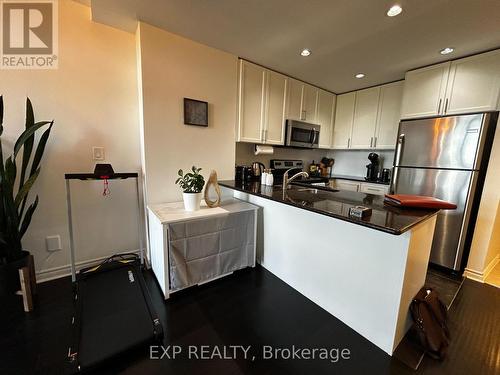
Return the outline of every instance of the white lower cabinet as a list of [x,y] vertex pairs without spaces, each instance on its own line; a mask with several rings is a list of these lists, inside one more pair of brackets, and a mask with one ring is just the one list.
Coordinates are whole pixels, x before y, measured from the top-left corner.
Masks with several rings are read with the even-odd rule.
[[389,193],[389,185],[384,185],[380,184],[357,181],[346,180],[340,179],[332,179],[329,184],[330,188],[339,190],[360,192],[365,193],[377,195],[384,195]]
[[362,182],[360,185],[360,192],[372,194],[377,195],[384,195],[389,193],[389,185],[383,185],[379,184],[367,183]]

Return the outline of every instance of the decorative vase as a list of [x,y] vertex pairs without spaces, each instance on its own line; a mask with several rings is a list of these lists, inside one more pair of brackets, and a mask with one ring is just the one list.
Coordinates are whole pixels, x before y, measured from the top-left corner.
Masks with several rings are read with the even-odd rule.
[[198,192],[200,193],[183,193],[184,206],[186,211],[196,211],[200,209],[200,205],[202,196],[202,192]]

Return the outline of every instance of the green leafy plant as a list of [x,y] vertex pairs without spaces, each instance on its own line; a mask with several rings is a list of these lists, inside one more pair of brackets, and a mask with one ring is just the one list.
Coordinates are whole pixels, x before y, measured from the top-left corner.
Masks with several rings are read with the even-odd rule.
[[[29,193],[40,173],[40,165],[47,141],[54,121],[35,122],[33,108],[31,102],[27,97],[25,129],[15,143],[13,153],[4,160],[2,147],[3,121],[4,108],[2,95],[0,98],[0,226],[0,264],[5,264],[23,257],[21,240],[29,226],[33,215],[38,205],[38,196],[26,207]],[[32,158],[32,152],[35,146],[35,132],[48,124],[48,126],[39,139]],[[18,175],[16,159],[22,149],[22,156],[20,172]]]
[[181,168],[178,172],[179,176],[175,182],[177,184],[181,187],[184,193],[200,193],[204,186],[205,182],[204,177],[200,174],[201,168],[197,168],[194,166],[192,166],[191,172],[185,174]]

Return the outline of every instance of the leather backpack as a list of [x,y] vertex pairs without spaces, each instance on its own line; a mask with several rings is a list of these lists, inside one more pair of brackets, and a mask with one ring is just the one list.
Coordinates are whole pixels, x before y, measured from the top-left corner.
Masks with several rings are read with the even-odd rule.
[[447,324],[447,308],[439,299],[437,292],[428,287],[423,287],[417,294],[412,301],[410,306],[410,310],[414,323],[413,328],[424,350],[433,358],[441,360],[444,358],[450,341],[450,336]]

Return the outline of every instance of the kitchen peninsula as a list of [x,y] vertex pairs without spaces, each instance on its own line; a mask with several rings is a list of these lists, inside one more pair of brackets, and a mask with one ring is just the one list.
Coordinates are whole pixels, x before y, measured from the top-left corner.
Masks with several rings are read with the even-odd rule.
[[[259,264],[336,317],[373,343],[391,355],[410,326],[409,307],[412,298],[424,284],[436,220],[437,210],[407,210],[384,205],[383,197],[356,192],[322,189],[293,183],[285,192],[281,186],[263,186],[259,182],[245,183],[223,180],[220,184],[226,194],[261,207],[258,227],[257,250]],[[372,209],[372,215],[363,219],[357,219],[349,216],[349,207],[363,205]]]

